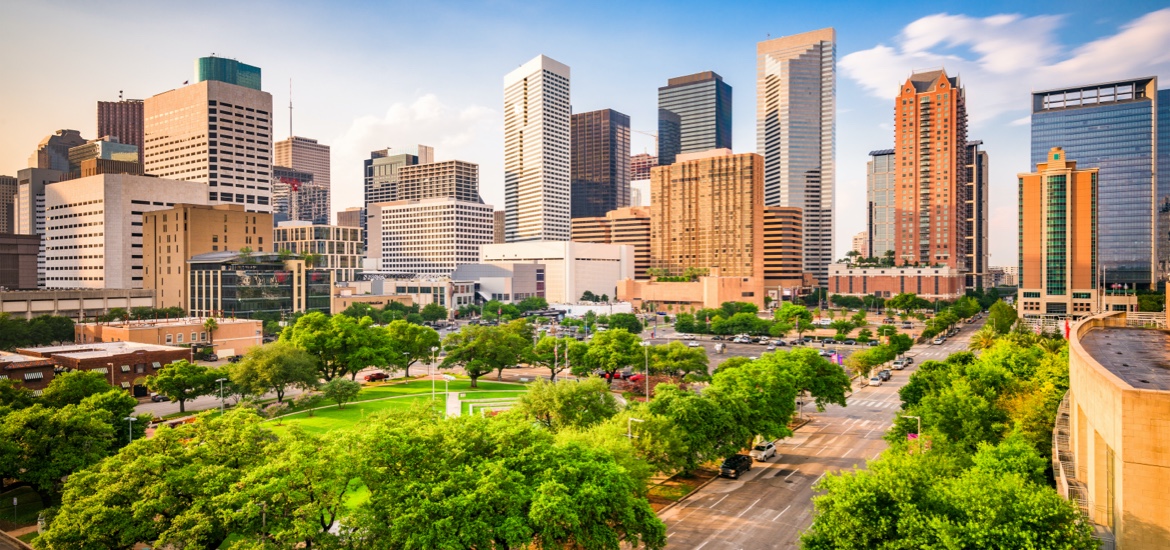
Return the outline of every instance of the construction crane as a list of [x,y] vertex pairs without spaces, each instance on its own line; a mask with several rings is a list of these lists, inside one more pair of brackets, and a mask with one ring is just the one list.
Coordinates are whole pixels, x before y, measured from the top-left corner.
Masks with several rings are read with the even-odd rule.
[[632,130],[633,132],[645,135],[654,138],[655,150],[654,154],[657,155],[658,147],[658,135],[650,132],[638,130]]

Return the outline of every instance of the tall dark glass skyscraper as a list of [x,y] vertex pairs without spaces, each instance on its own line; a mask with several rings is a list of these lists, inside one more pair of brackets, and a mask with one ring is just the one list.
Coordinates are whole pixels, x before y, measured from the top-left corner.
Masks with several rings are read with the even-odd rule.
[[732,88],[716,73],[708,71],[670,79],[667,86],[658,89],[659,120],[658,161],[660,166],[673,164],[678,154],[721,148],[732,149]]
[[1097,245],[1103,285],[1125,284],[1132,288],[1150,288],[1165,280],[1170,260],[1170,174],[1157,175],[1156,167],[1170,165],[1166,152],[1159,150],[1159,142],[1167,144],[1170,122],[1157,116],[1168,108],[1159,104],[1159,96],[1170,97],[1157,92],[1156,76],[1122,81],[1094,84],[1033,93],[1033,107],[1031,123],[1031,161],[1033,165],[1044,162],[1051,147],[1062,147],[1069,158],[1076,159],[1080,168],[1099,168],[1098,222],[1099,238]]
[[571,115],[571,217],[601,217],[613,210],[629,206],[630,192],[630,116],[609,109]]

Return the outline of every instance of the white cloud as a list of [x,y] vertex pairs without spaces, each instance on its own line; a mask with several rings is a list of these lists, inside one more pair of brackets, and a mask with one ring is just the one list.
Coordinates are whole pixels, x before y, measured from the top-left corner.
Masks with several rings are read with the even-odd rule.
[[883,44],[847,55],[839,61],[842,72],[873,96],[892,100],[905,79],[915,70],[945,67],[948,74],[960,76],[968,92],[968,110],[973,126],[1007,112],[1028,110],[1030,91],[1080,83],[1149,75],[1170,76],[1170,8],[1147,14],[1127,24],[1117,33],[1085,44],[1069,52],[1058,42],[1061,26],[1069,22],[1061,16],[1025,16],[1009,14],[978,18],[961,15],[940,14],[924,17],[908,24],[895,39],[893,46]]
[[[480,192],[486,202],[502,208],[502,119],[498,112],[484,106],[472,105],[459,108],[445,104],[434,94],[424,94],[409,103],[401,102],[390,105],[383,116],[364,116],[354,119],[344,133],[332,141],[332,179],[336,182],[362,182],[361,165],[371,151],[389,147],[393,150],[411,148],[419,144],[434,146],[436,160],[463,160],[480,164]],[[362,185],[333,186],[333,210],[362,205]]]

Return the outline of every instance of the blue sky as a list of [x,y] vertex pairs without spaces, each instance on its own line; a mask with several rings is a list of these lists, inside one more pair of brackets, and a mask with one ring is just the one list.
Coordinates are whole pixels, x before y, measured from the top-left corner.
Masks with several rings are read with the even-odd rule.
[[[274,95],[277,140],[288,136],[288,79],[293,79],[296,133],[333,145],[333,210],[361,204],[361,161],[373,148],[434,145],[437,158],[479,162],[484,200],[502,208],[502,78],[505,73],[542,52],[572,67],[572,102],[575,113],[609,107],[630,115],[634,130],[655,131],[656,89],[671,77],[712,69],[734,87],[734,146],[737,152],[755,151],[755,42],[832,25],[838,35],[837,208],[836,227],[837,256],[843,255],[853,234],[864,229],[866,152],[892,146],[892,96],[912,70],[943,66],[966,85],[971,119],[969,138],[983,140],[991,159],[992,265],[1015,265],[1015,173],[1028,170],[1028,92],[1067,84],[1149,75],[1170,79],[1170,11],[1164,1],[1024,3],[1015,2],[593,2],[246,2],[160,3],[107,1],[99,2],[5,2],[0,9],[0,35],[6,38],[0,59],[0,174],[14,175],[43,136],[59,128],[79,129],[86,138],[95,136],[96,100],[115,100],[120,89],[130,98],[144,98],[176,87],[191,78],[193,59],[213,53],[262,67],[265,90]],[[634,133],[632,152],[654,149],[652,138]]]

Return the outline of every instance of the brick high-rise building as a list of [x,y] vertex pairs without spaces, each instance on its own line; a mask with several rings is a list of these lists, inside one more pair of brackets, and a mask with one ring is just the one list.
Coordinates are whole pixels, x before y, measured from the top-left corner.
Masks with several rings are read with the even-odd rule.
[[630,121],[629,116],[610,109],[572,114],[571,159],[571,214],[573,218],[604,216],[607,212],[628,206],[630,201]]
[[647,153],[642,153],[630,156],[630,180],[650,180],[651,169],[658,166],[658,158],[654,155]]
[[273,252],[276,248],[273,243],[273,214],[246,212],[242,205],[219,205],[177,204],[170,208],[147,212],[142,215],[144,288],[156,290],[156,307],[180,307],[190,311],[187,263],[194,256],[214,252],[237,251],[247,246],[255,253]]
[[99,101],[97,105],[97,137],[116,136],[121,143],[138,147],[137,163],[142,164],[144,160],[144,101],[136,99],[114,101]]
[[482,203],[478,185],[478,164],[457,160],[401,166],[398,173],[398,191],[394,200],[413,200],[437,197],[448,197],[463,201]]
[[894,237],[895,261],[900,265],[908,264],[943,265],[967,271],[967,215],[968,181],[971,175],[968,165],[967,118],[965,92],[957,77],[949,77],[943,69],[913,74],[908,78],[897,97],[895,107],[895,141],[896,231]]
[[[766,206],[764,210],[764,243],[763,255],[765,284],[769,286],[795,287],[803,285],[804,278],[802,241],[803,225],[802,212],[800,208],[792,207]],[[783,294],[778,292],[777,298]]]
[[611,244],[626,244],[634,246],[634,276],[638,279],[645,279],[650,265],[650,209],[643,207],[627,207],[614,210],[601,217],[575,217],[572,222],[572,241]]

